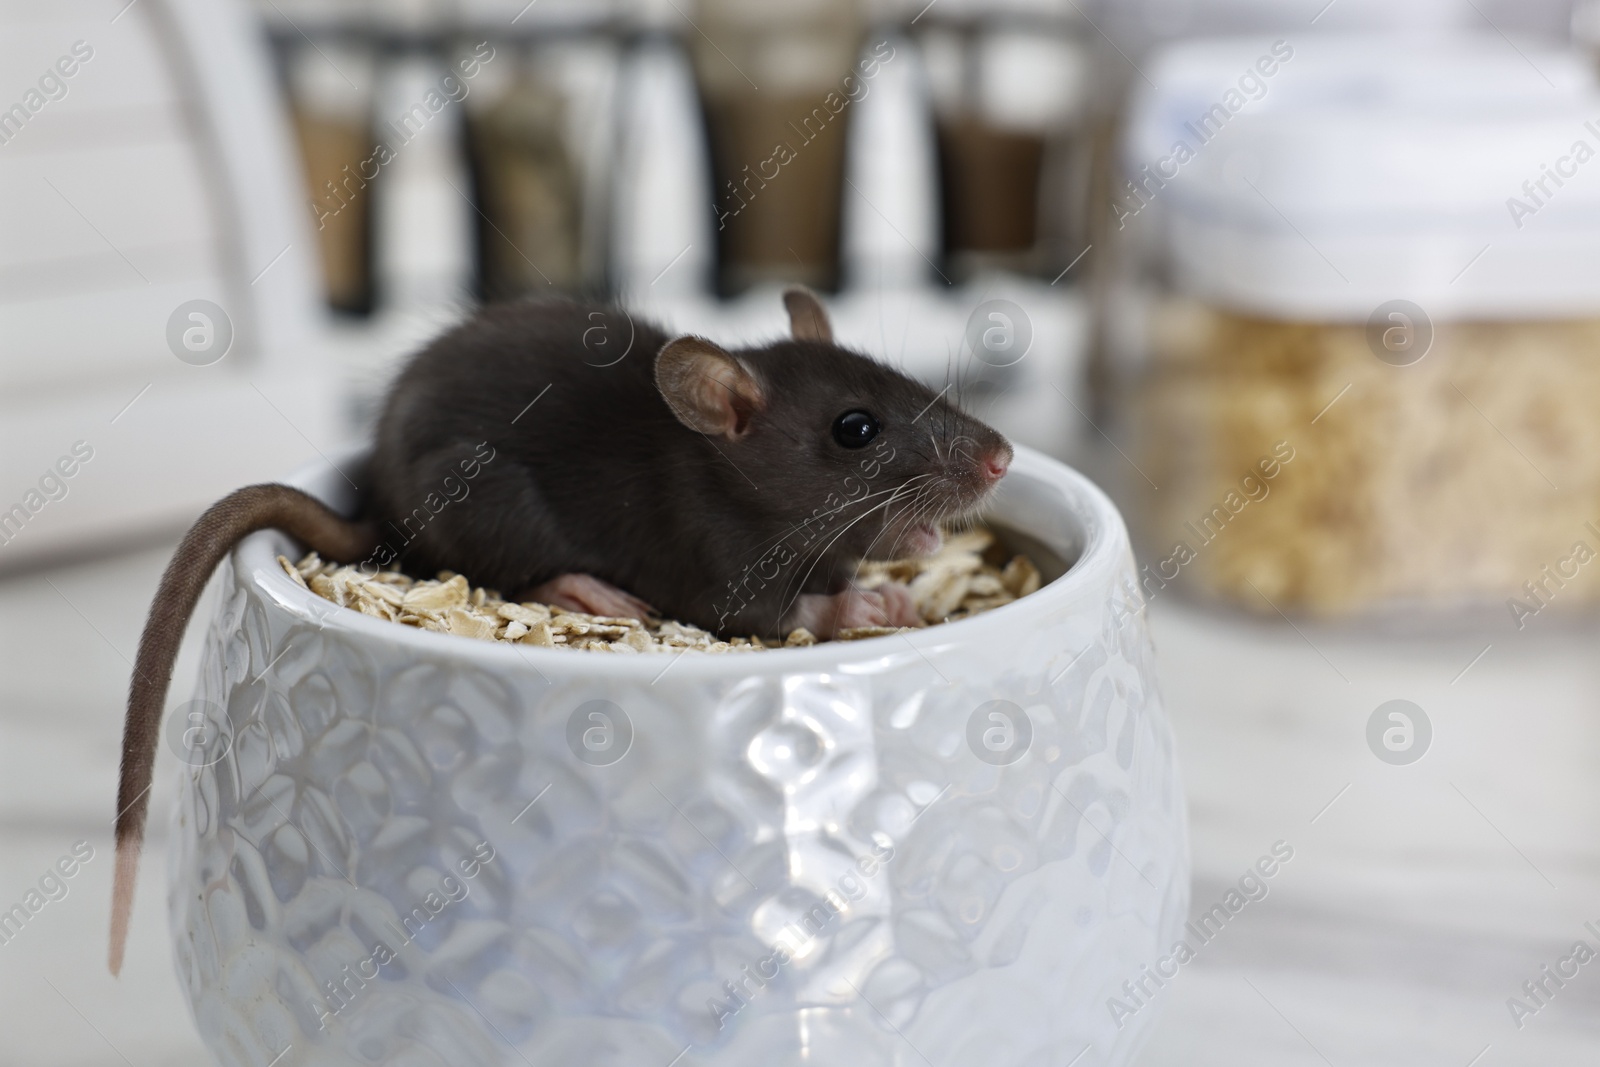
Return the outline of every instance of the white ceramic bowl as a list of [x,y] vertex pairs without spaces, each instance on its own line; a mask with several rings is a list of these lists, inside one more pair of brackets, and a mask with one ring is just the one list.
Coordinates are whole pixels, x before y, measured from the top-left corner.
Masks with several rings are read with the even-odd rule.
[[[276,532],[252,536],[233,554],[206,647],[198,698],[216,705],[226,728],[180,792],[170,898],[177,965],[203,1038],[223,1065],[434,1065],[1031,1067],[1128,1063],[1155,1011],[1115,1018],[1107,1003],[1175,941],[1188,904],[1184,806],[1122,522],[1106,496],[1073,470],[1022,448],[1001,487],[992,515],[1072,566],[1035,594],[984,615],[909,635],[757,653],[624,656],[504,645],[419,631],[335,607],[292,584],[273,559],[291,545]],[[350,488],[325,467],[293,481],[341,507]]]

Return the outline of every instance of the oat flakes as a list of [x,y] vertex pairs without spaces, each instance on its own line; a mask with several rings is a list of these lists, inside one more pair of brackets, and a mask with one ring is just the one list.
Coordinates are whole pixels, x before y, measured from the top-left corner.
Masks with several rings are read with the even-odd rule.
[[[686,650],[713,652],[757,651],[780,645],[753,636],[724,640],[696,627],[669,619],[645,624],[633,619],[590,615],[540,603],[506,601],[495,591],[472,586],[464,576],[442,571],[436,579],[416,580],[393,569],[368,576],[356,568],[327,563],[311,552],[297,564],[280,555],[279,563],[295,583],[342,607],[411,627],[487,640],[544,647],[562,647],[628,655]],[[1007,604],[1038,589],[1042,576],[1027,556],[1013,555],[1001,568],[991,563],[1000,547],[988,530],[977,530],[951,535],[940,551],[926,558],[863,563],[858,570],[858,584],[867,590],[895,580],[908,584],[921,618],[930,625],[950,621]],[[910,628],[866,626],[842,630],[836,640],[858,640],[901,632]],[[780,642],[783,648],[818,644],[817,636],[799,627]]]

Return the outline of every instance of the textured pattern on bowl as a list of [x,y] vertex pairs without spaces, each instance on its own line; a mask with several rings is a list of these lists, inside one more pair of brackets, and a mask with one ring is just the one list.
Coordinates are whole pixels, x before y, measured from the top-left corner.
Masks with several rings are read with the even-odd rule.
[[[295,587],[272,562],[282,537],[256,534],[233,556],[208,638],[197,697],[225,710],[224,738],[188,775],[177,814],[170,902],[177,964],[203,1038],[224,1065],[492,1064],[1032,1067],[1128,1063],[1155,1012],[1114,1021],[1106,1002],[1176,939],[1187,905],[1187,848],[1182,796],[1122,524],[1108,500],[1078,474],[1021,450],[994,513],[1075,564],[1037,594],[983,616],[903,637],[736,656],[627,656],[505,646],[422,632],[336,608]],[[297,482],[337,503],[336,474],[306,474]]]

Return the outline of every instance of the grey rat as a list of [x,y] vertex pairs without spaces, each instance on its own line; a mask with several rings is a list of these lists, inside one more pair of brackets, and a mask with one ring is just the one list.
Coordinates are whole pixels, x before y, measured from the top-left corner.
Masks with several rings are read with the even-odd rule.
[[371,486],[358,520],[345,519],[303,492],[279,485],[247,486],[211,507],[185,536],[162,579],[143,634],[130,688],[118,801],[111,971],[120,971],[162,709],[183,630],[213,569],[246,534],[277,528],[325,557],[375,570],[399,561],[413,574],[450,569],[509,595],[603,615],[643,617],[656,613],[727,635],[778,636],[801,625],[824,637],[861,625],[922,625],[904,585],[858,590],[851,581],[859,561],[926,554],[940,545],[940,525],[974,512],[1007,469],[1013,452],[1005,437],[894,369],[834,344],[826,312],[809,290],[786,291],[792,338],[730,352],[701,337],[673,336],[614,307],[548,300],[490,306],[416,355],[389,389],[366,470]]

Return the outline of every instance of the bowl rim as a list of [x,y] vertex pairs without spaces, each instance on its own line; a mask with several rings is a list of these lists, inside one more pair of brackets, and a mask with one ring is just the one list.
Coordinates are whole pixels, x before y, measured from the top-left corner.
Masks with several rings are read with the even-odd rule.
[[[1033,449],[1017,445],[1008,477],[1033,480],[1061,493],[1063,509],[1080,528],[1083,545],[1076,561],[1059,577],[1026,597],[975,616],[906,633],[761,652],[695,655],[655,653],[630,656],[514,644],[422,630],[337,606],[291,580],[276,560],[288,536],[277,530],[259,531],[242,540],[230,556],[239,579],[253,585],[263,600],[297,621],[333,631],[359,642],[386,645],[440,658],[473,660],[496,673],[531,669],[541,677],[591,674],[611,679],[647,678],[651,684],[671,673],[683,679],[829,670],[850,673],[881,670],[887,660],[913,653],[933,665],[928,656],[952,645],[983,645],[1069,605],[1098,586],[1105,587],[1130,548],[1127,530],[1114,504],[1102,490],[1080,472]],[[367,450],[354,447],[341,455],[306,463],[283,482],[326,500],[326,492],[318,487],[336,478],[340,468],[359,463]]]

